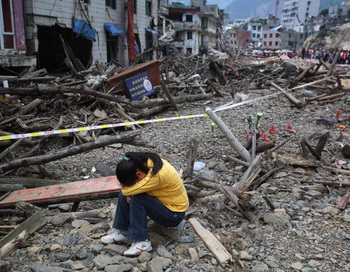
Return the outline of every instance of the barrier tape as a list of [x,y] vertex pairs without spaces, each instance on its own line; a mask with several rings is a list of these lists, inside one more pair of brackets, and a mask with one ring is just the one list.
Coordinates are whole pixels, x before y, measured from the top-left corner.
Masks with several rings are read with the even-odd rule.
[[[178,120],[184,119],[188,119],[201,117],[208,116],[207,114],[199,114],[195,115],[192,115],[160,118],[154,119],[137,121],[120,123],[100,125],[91,126],[74,128],[63,129],[47,131],[27,133],[21,134],[15,134],[3,136],[0,136],[0,141],[3,140],[21,139],[26,138],[45,136],[62,134],[74,132],[88,131],[108,128],[112,128],[139,124],[143,124],[159,122]],[[253,103],[258,101],[264,99],[281,94],[279,93],[269,95],[252,99],[231,105],[230,105],[215,109],[214,112],[220,111],[236,107],[247,104]]]
[[4,140],[19,139],[34,137],[53,135],[62,134],[73,132],[89,131],[94,130],[109,128],[111,128],[141,124],[168,121],[193,118],[207,116],[207,114],[199,114],[197,115],[192,115],[172,117],[161,118],[146,120],[137,121],[120,123],[100,125],[91,126],[75,128],[61,129],[57,130],[37,132],[21,134],[15,134],[3,136],[0,136],[0,140]]

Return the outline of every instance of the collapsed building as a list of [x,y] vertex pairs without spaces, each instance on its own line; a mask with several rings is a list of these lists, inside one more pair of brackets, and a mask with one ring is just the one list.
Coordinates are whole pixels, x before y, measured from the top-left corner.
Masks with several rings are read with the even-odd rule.
[[222,50],[222,28],[224,17],[224,10],[219,9],[218,5],[206,5],[206,0],[193,0],[188,6],[182,3],[177,2],[173,3],[169,7],[169,13],[166,19],[166,29],[164,29],[164,33],[159,39],[161,45],[166,48],[163,53],[170,55],[169,48],[174,50],[179,54],[185,54],[189,55],[198,54],[201,48],[202,47]]
[[121,66],[139,61],[150,60],[156,58],[156,37],[158,33],[158,11],[167,6],[167,0],[126,1],[122,0],[95,1],[85,0],[70,1],[66,0],[58,1],[51,0],[47,1],[35,0],[3,0],[1,6],[1,41],[0,47],[1,55],[0,62],[2,71],[12,72],[22,68],[35,65],[39,68],[46,68],[48,72],[57,73],[67,70],[66,55],[69,54],[76,69],[84,69],[97,60],[104,62],[110,62]]
[[70,1],[66,0],[58,1],[50,0],[46,1],[38,0],[3,0],[0,11],[3,19],[0,23],[1,34],[0,53],[0,68],[2,74],[17,74],[26,67],[44,68],[50,73],[61,73],[71,69],[79,71],[86,69],[95,61],[112,63],[121,66],[157,59],[162,56],[159,44],[159,36],[162,44],[174,46],[184,53],[197,54],[201,46],[211,47],[220,49],[222,43],[221,38],[221,30],[224,14],[216,5],[206,5],[206,1],[192,1],[189,7],[173,5],[169,7],[169,0],[148,0],[144,1],[130,0],[110,0],[100,1],[80,0]]

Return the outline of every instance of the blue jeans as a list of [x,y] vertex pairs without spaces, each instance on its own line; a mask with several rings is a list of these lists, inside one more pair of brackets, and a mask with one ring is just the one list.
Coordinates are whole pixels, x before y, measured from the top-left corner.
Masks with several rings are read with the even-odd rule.
[[169,209],[157,199],[145,193],[131,196],[131,200],[128,204],[125,197],[120,191],[116,211],[115,219],[113,224],[113,228],[123,231],[128,231],[128,239],[135,241],[142,241],[147,239],[148,237],[147,216],[155,222],[166,227],[174,227],[178,226],[185,216],[185,212],[174,212]]

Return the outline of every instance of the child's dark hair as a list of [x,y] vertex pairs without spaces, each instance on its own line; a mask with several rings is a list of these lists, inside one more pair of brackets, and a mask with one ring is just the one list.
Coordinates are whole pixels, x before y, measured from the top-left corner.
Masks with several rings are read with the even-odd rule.
[[119,162],[116,168],[116,175],[120,183],[125,186],[131,186],[135,184],[137,179],[136,172],[141,171],[147,174],[149,170],[147,166],[147,160],[150,159],[154,162],[153,163],[152,175],[156,175],[163,165],[163,163],[159,155],[151,152],[127,152],[123,160]]

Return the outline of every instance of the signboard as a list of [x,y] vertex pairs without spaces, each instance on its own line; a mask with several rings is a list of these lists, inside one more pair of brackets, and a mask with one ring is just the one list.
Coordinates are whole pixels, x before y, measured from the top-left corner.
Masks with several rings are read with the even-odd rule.
[[156,92],[153,87],[151,82],[149,79],[148,74],[147,72],[143,72],[125,80],[126,85],[129,91],[129,95],[130,99],[134,101],[137,100],[141,100],[144,96],[148,96],[155,93]]

